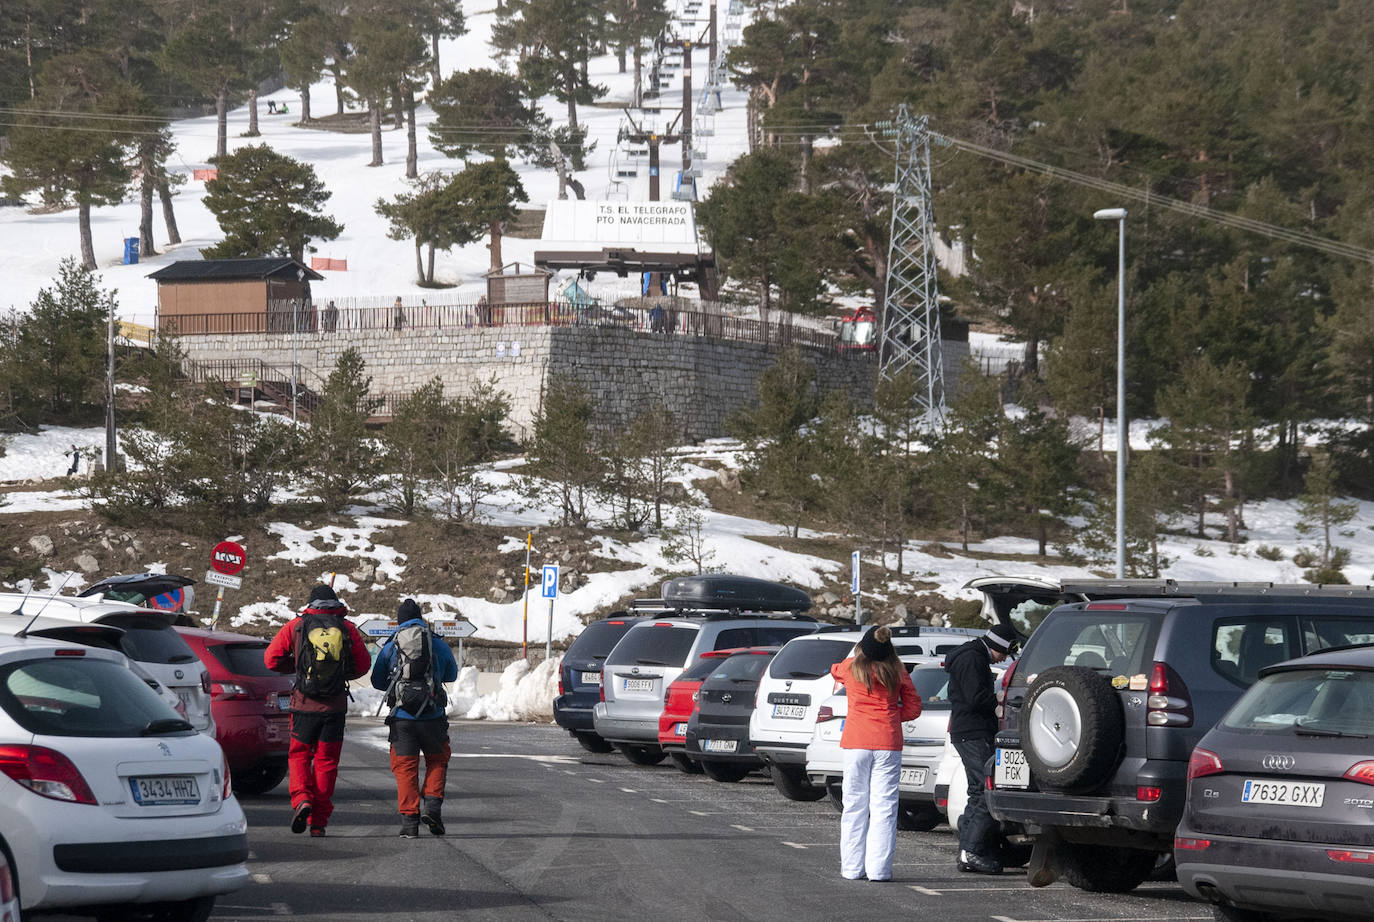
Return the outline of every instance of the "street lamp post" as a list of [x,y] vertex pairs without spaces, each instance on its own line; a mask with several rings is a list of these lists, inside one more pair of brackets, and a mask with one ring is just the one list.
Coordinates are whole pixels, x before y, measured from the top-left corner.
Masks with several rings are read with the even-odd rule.
[[1116,577],[1122,580],[1125,576],[1125,471],[1127,447],[1127,425],[1125,415],[1125,311],[1124,288],[1125,258],[1125,221],[1127,213],[1123,207],[1097,210],[1092,217],[1099,220],[1114,220],[1118,222],[1119,230],[1117,346],[1117,430],[1116,493]]
[[[297,421],[297,352],[298,330],[298,310],[301,300],[301,293],[299,289],[292,301],[293,328],[292,347],[291,389],[292,407],[292,416],[293,426]],[[303,269],[297,269],[298,282],[303,284],[305,274]]]

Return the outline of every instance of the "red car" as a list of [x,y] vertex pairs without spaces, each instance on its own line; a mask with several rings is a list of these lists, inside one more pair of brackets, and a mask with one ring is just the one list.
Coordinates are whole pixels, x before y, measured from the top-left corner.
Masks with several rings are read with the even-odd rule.
[[697,705],[698,689],[706,677],[725,659],[737,653],[750,652],[756,648],[731,648],[703,652],[697,660],[687,666],[677,679],[670,684],[665,694],[664,708],[659,717],[658,742],[680,771],[696,774],[702,771],[699,762],[686,756],[685,743],[687,724]]
[[277,786],[286,775],[289,740],[289,700],[294,677],[273,672],[264,664],[264,652],[268,646],[268,640],[247,635],[177,626],[179,633],[207,668],[211,682],[211,708],[217,729],[217,737],[230,768],[234,791],[239,794],[262,794]]

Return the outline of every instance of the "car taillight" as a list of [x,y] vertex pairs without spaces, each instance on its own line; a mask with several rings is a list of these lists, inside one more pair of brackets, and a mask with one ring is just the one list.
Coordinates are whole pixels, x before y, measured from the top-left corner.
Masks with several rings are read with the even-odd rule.
[[1005,704],[1010,685],[1017,666],[1017,662],[1013,660],[1003,672],[1000,683],[1000,691],[998,695],[998,705],[1004,705]]
[[821,705],[818,711],[817,718],[817,723],[821,723],[829,721],[836,718],[832,707],[827,705]]
[[1350,863],[1374,864],[1374,851],[1364,850],[1354,850],[1328,849],[1326,852],[1329,858],[1334,861]]
[[605,674],[603,671],[601,680],[598,687],[599,701],[604,703],[606,699],[605,696]]
[[46,747],[26,745],[0,745],[0,771],[15,781],[42,796],[57,800],[95,805],[97,801],[75,765],[65,755]]
[[1343,777],[1348,780],[1366,784],[1374,785],[1374,761],[1362,761],[1354,765],[1344,773]]
[[[7,903],[11,902],[15,897],[12,874],[8,861],[5,861],[0,867],[0,902]],[[5,919],[11,919],[10,915],[6,914]]]
[[243,686],[235,683],[223,682],[214,683],[209,690],[214,697],[223,700],[244,700],[250,697],[247,689]]
[[1180,676],[1165,663],[1154,662],[1148,688],[1146,722],[1148,726],[1188,727],[1193,725],[1193,713],[1188,691]]
[[1162,796],[1162,788],[1154,786],[1138,786],[1136,790],[1136,800],[1144,802],[1156,802],[1160,800]]
[[222,800],[226,801],[231,796],[232,790],[232,779],[230,770],[227,763],[227,759],[222,753],[222,787],[221,792]]
[[1211,843],[1210,839],[1185,837],[1176,837],[1174,843],[1174,849],[1187,851],[1196,850],[1204,850],[1210,847]]
[[1191,781],[1197,778],[1224,772],[1224,766],[1217,754],[1201,748],[1195,748],[1190,758],[1187,768],[1187,781]]
[[211,679],[208,670],[202,670],[201,675],[200,673],[202,691],[207,695],[211,695]]

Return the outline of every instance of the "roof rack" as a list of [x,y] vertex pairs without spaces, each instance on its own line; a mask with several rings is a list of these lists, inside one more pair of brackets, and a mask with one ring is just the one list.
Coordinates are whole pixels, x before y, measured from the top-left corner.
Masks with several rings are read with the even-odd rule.
[[1065,593],[1078,593],[1093,599],[1166,597],[1206,599],[1210,597],[1353,598],[1374,599],[1374,587],[1364,586],[1232,581],[1180,581],[1166,579],[1101,579],[1065,580],[1060,587]]

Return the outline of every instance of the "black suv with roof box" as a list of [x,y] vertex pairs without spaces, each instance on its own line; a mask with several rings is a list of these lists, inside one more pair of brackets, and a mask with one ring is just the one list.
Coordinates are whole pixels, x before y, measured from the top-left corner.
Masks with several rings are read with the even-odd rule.
[[1185,804],[1187,765],[1196,743],[1255,680],[1262,667],[1367,637],[1374,625],[1374,589],[1257,583],[1180,583],[1169,580],[1101,581],[1063,585],[1097,600],[1059,606],[1034,631],[1005,686],[1001,730],[996,741],[988,808],[994,817],[1034,838],[1029,882],[1043,886],[1061,875],[1073,886],[1092,891],[1125,892],[1147,879],[1160,856],[1168,854]]

